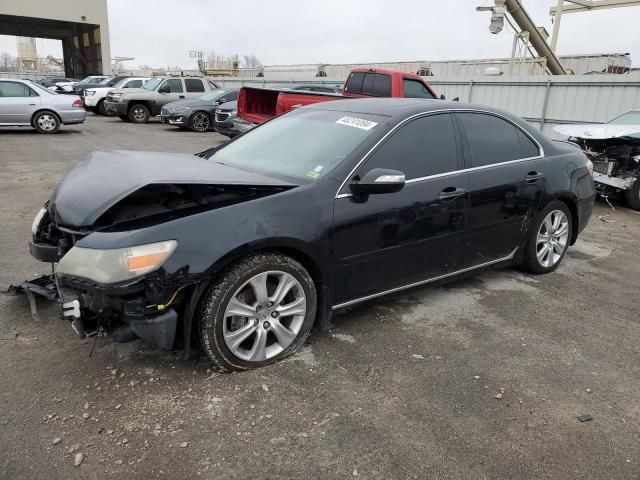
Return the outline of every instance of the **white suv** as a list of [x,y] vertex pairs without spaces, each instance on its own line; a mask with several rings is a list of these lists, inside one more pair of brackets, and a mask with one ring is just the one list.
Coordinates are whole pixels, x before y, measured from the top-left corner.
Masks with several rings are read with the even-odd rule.
[[83,103],[86,109],[92,111],[96,114],[105,115],[106,111],[104,103],[107,93],[111,90],[118,89],[141,88],[149,78],[147,77],[131,77],[129,78],[124,78],[112,86],[108,87],[91,88],[84,91]]

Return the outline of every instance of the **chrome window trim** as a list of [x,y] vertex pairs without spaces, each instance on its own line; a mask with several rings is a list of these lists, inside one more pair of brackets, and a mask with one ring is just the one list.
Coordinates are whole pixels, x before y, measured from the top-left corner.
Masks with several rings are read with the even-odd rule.
[[332,306],[332,310],[336,310],[359,303],[376,298],[397,292],[414,287],[434,282],[455,276],[456,275],[468,272],[503,262],[513,259],[518,249],[518,246],[507,256],[487,262],[476,266],[469,267],[449,273],[409,284],[373,294],[345,302]]
[[538,148],[539,152],[538,156],[524,158],[475,167],[436,174],[424,177],[406,180],[406,184],[462,173],[490,168],[498,166],[531,160],[535,159],[544,158],[545,154],[543,147],[538,141],[525,130],[509,118],[499,113],[480,109],[442,109],[425,112],[421,112],[408,117],[396,125],[388,132],[369,150],[364,155],[350,172],[341,184],[335,195],[335,199],[348,198],[354,196],[350,193],[339,193],[344,187],[347,182],[364,161],[389,137],[398,129],[410,121],[420,117],[440,113],[478,113],[496,116],[508,122],[525,134],[528,138],[532,140]]

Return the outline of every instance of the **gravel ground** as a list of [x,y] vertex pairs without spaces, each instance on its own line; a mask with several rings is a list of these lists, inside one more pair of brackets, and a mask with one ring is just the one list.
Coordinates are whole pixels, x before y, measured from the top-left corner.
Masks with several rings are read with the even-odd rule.
[[[592,221],[557,272],[540,278],[511,269],[486,273],[439,288],[422,288],[369,303],[336,317],[329,333],[313,334],[303,350],[288,360],[257,371],[228,375],[213,375],[202,357],[185,361],[179,354],[156,351],[139,342],[121,345],[100,339],[92,358],[88,358],[91,342],[80,341],[51,305],[40,303],[41,323],[31,321],[26,297],[1,294],[0,304],[0,479],[146,478],[315,478],[417,479],[640,478],[640,335],[638,290],[640,285],[640,215],[617,204],[615,212],[599,201]],[[66,170],[97,148],[197,152],[223,140],[218,134],[194,134],[154,123],[139,126],[90,114],[85,125],[65,127],[59,135],[45,136],[26,130],[0,129],[0,246],[0,285],[2,289],[46,269],[28,255],[27,244],[32,218]],[[581,424],[576,417],[586,414],[594,418]]]

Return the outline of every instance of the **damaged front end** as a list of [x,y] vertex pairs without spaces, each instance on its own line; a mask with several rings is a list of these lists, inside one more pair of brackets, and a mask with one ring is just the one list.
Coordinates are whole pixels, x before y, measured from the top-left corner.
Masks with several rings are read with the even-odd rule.
[[[55,193],[34,219],[29,247],[33,257],[56,266],[54,273],[24,284],[20,287],[29,297],[34,318],[36,317],[34,293],[59,302],[62,316],[82,338],[93,335],[110,334],[116,342],[125,342],[139,338],[153,346],[168,350],[174,347],[178,335],[182,332],[184,349],[189,350],[193,318],[200,296],[211,280],[212,272],[202,268],[195,272],[189,263],[178,258],[180,230],[175,228],[156,229],[177,220],[281,192],[293,187],[289,184],[221,165],[213,166],[205,159],[186,154],[160,174],[141,176],[139,167],[149,168],[148,158],[143,163],[137,155],[122,151],[106,157],[100,152],[101,158],[90,168],[96,157],[76,167],[61,183]],[[109,169],[110,176],[117,175],[120,167],[122,177],[107,181],[95,172]],[[98,234],[104,247],[96,248],[95,242],[88,242]],[[138,242],[140,232],[157,241]]]
[[565,135],[582,149],[593,164],[593,178],[596,189],[599,194],[606,197],[623,194],[631,208],[640,209],[640,144],[640,126],[606,124],[602,125],[564,125],[553,128],[556,132]]

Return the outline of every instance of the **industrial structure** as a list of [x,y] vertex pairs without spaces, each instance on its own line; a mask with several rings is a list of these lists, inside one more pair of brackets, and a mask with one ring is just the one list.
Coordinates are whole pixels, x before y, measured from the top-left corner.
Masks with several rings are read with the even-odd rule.
[[111,62],[107,7],[107,0],[65,0],[61,2],[47,2],[16,0],[1,0],[0,5],[0,35],[11,35],[21,37],[27,37],[22,44],[18,41],[19,68],[26,73],[39,73],[39,60],[36,52],[34,38],[58,39],[62,41],[64,71],[66,77],[79,78],[92,74],[111,74]]

